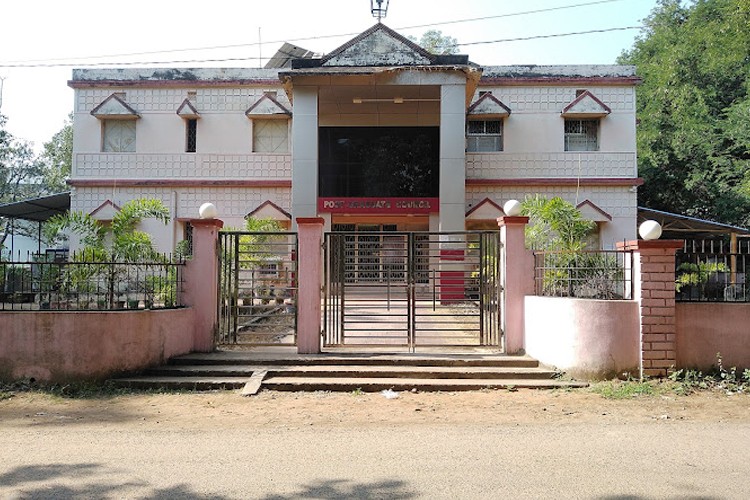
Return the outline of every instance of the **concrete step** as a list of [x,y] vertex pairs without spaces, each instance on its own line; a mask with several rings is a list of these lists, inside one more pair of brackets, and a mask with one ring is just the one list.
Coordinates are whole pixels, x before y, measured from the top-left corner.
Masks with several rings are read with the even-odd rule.
[[300,377],[287,377],[277,376],[264,379],[262,387],[267,389],[281,391],[314,391],[318,390],[347,392],[358,390],[365,392],[376,392],[389,389],[396,391],[410,391],[414,389],[424,392],[441,391],[460,391],[479,390],[487,388],[529,388],[544,389],[586,387],[587,383],[545,379],[417,379],[395,378],[369,378],[331,379]]
[[202,391],[220,389],[240,389],[244,387],[248,380],[248,376],[236,377],[227,376],[223,377],[183,376],[140,376],[136,377],[124,377],[111,380],[114,385],[118,387],[124,387],[138,389],[158,389],[181,390],[195,390]]
[[389,378],[430,379],[551,379],[555,377],[555,371],[540,368],[493,366],[413,366],[404,364],[379,366],[371,365],[289,365],[262,366],[250,365],[169,365],[148,370],[145,374],[151,376],[250,377],[252,373],[262,369],[267,371],[267,377],[279,376],[290,377],[343,378]]
[[534,368],[539,366],[538,360],[527,356],[510,356],[499,354],[460,354],[456,355],[440,354],[326,354],[310,355],[262,353],[243,351],[220,351],[211,353],[195,353],[172,358],[169,364],[178,365],[252,365],[257,366],[290,365],[371,365],[384,366],[388,365],[411,366],[470,366]]

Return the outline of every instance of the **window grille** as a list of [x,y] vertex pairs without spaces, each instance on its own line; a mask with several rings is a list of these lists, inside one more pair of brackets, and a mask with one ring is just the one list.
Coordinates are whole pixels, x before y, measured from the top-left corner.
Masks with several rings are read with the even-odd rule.
[[472,152],[488,152],[503,151],[502,133],[503,129],[501,120],[481,121],[472,120],[467,122],[467,151]]
[[565,119],[565,151],[599,151],[598,136],[599,120],[569,120]]
[[197,136],[197,119],[186,119],[186,152],[192,153],[196,152]]

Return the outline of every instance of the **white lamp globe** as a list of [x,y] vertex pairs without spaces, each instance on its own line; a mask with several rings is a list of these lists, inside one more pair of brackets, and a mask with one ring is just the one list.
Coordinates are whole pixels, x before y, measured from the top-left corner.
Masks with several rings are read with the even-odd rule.
[[199,215],[201,219],[214,219],[218,216],[218,211],[215,205],[211,203],[205,203],[200,206],[199,211]]
[[640,236],[645,240],[653,240],[657,239],[661,236],[662,232],[662,228],[659,223],[653,220],[648,220],[640,224],[638,231]]
[[521,215],[521,208],[522,210],[521,203],[517,200],[508,200],[503,206],[503,210],[507,216],[511,216],[512,217]]

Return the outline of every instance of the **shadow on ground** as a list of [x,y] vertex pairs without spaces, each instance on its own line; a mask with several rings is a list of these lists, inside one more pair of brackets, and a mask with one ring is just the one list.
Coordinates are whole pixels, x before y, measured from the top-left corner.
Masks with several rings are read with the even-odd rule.
[[263,496],[261,500],[288,500],[302,498],[356,498],[361,500],[380,499],[387,498],[391,500],[404,500],[417,497],[416,493],[408,489],[405,481],[379,481],[367,483],[359,483],[343,480],[329,480],[312,483],[291,494],[270,494]]
[[54,499],[58,500],[88,498],[126,498],[136,496],[145,500],[172,499],[199,500],[215,499],[220,500],[226,498],[215,494],[206,495],[195,492],[191,487],[183,484],[152,490],[147,483],[140,481],[132,481],[118,482],[109,478],[122,472],[93,463],[19,466],[0,475],[0,498],[15,498]]

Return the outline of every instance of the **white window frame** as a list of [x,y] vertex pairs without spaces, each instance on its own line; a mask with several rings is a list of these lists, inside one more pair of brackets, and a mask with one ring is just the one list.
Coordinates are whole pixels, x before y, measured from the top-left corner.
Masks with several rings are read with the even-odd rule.
[[[101,119],[101,151],[109,153],[123,153],[136,152],[137,130],[136,120],[110,119]],[[117,133],[124,136],[123,131],[128,131],[132,130],[132,137],[125,143],[122,138],[118,139],[111,136]]]
[[[487,120],[467,120],[466,125],[466,151],[473,153],[502,152],[504,149],[504,120],[500,119],[489,119]],[[497,123],[499,126],[499,132],[488,131],[490,128],[489,123]],[[482,132],[470,131],[473,124],[475,129],[477,124],[481,124]]]
[[[254,118],[252,121],[252,151],[259,153],[269,153],[288,154],[290,151],[289,119],[270,119]],[[259,136],[266,131],[270,125],[277,131],[284,131],[283,135],[280,134],[276,136],[271,135]]]

